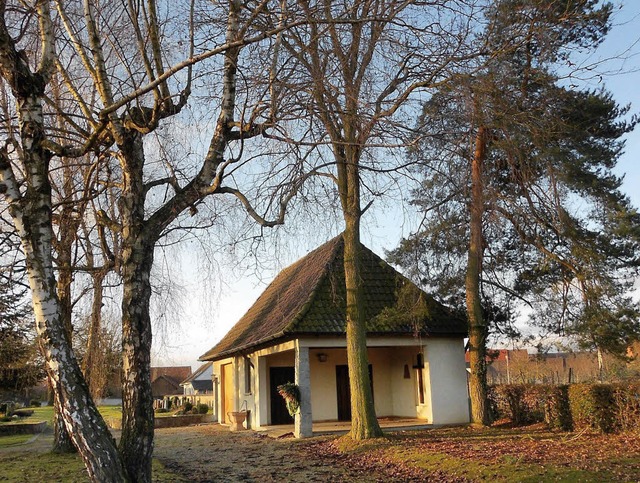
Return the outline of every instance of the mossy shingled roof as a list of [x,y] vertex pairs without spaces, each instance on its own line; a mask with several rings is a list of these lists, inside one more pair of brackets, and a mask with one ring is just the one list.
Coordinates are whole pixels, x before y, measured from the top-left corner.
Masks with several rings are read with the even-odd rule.
[[[341,335],[345,333],[346,319],[346,294],[343,263],[344,243],[341,235],[321,246],[282,271],[265,290],[253,305],[216,346],[202,356],[200,360],[216,360],[302,335]],[[422,291],[369,249],[362,245],[361,284],[367,330],[370,335],[380,335],[465,336],[467,332],[466,321]]]

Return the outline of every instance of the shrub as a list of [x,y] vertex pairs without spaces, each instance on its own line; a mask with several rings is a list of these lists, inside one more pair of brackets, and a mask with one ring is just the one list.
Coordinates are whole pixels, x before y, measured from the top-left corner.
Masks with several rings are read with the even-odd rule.
[[193,405],[190,401],[186,401],[183,405],[183,410],[185,414],[193,409]]
[[614,398],[614,391],[612,385],[602,384],[578,384],[570,386],[568,391],[571,414],[575,428],[590,428],[595,429],[604,433],[610,433],[615,431],[616,416],[616,406]]
[[40,407],[41,405],[41,401],[36,399],[34,399],[30,401],[30,406],[33,407]]
[[621,383],[613,386],[613,399],[616,407],[615,416],[615,425],[617,430],[624,431],[640,431],[640,381],[633,383]]
[[8,410],[8,405],[7,403],[3,403],[1,404],[0,405],[0,413],[6,414]]
[[573,428],[573,423],[569,401],[569,397],[568,386],[564,385],[558,386],[549,386],[546,392],[545,409],[545,420],[551,429],[558,429],[564,431],[571,431]]
[[197,406],[197,413],[200,414],[207,414],[209,410],[208,404],[200,403]]
[[286,406],[289,413],[293,418],[295,415],[298,411],[300,406],[300,391],[298,385],[288,382],[282,385],[276,387],[278,392],[282,397],[285,401]]
[[545,416],[544,394],[546,389],[542,386],[528,385],[498,385],[490,389],[489,394],[491,410],[496,418],[508,418],[516,425],[533,423],[543,421]]
[[163,408],[159,408],[154,411],[157,413],[167,413],[170,411],[167,409]]
[[12,415],[18,416],[19,418],[23,418],[30,417],[35,412],[32,410],[22,409],[18,409],[14,411],[13,411]]

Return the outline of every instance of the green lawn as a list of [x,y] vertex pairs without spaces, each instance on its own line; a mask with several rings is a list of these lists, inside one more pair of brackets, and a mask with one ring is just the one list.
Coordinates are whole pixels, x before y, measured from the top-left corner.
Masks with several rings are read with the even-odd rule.
[[[35,482],[50,481],[70,483],[85,483],[89,482],[85,467],[80,457],[76,454],[57,454],[49,452],[43,452],[35,455],[31,451],[22,452],[0,453],[0,481],[8,481]],[[185,482],[180,476],[169,471],[159,461],[153,460],[153,481],[158,483]],[[2,447],[2,440],[6,437],[0,437],[0,450]]]
[[[637,482],[640,474],[640,433],[612,434],[552,432],[540,425],[518,428],[491,427],[485,428],[462,427],[393,432],[379,439],[356,442],[347,437],[322,437],[303,440],[256,438],[249,432],[238,434],[217,425],[159,430],[156,437],[154,454],[168,465],[154,460],[154,482],[179,482],[197,479],[204,475],[217,475],[212,481],[275,481],[318,481],[386,481],[390,483],[410,481],[573,482]],[[38,482],[43,481],[87,482],[81,459],[76,455],[54,455],[50,453],[52,433],[33,438],[28,436],[0,436],[0,481]],[[236,455],[232,463],[229,459],[230,454]],[[301,479],[301,470],[307,479]]]
[[[51,433],[35,438],[33,434],[0,436],[0,481],[23,481],[27,482],[48,481],[62,481],[72,483],[84,483],[89,481],[84,465],[77,454],[65,455],[53,454],[48,451],[52,443],[52,435]],[[153,460],[153,481],[158,483],[181,482],[186,480],[164,468],[161,462]],[[51,426],[53,419],[53,406],[43,406],[39,408],[29,408],[35,410],[32,416],[19,419],[18,423],[36,423],[45,421]],[[120,419],[122,412],[121,406],[98,406],[99,410],[107,422],[111,419]],[[16,424],[12,422],[2,422],[0,425]],[[171,416],[171,412],[166,415]]]
[[[53,406],[42,406],[38,408],[25,408],[34,411],[33,415],[25,418],[21,418],[10,422],[0,422],[0,424],[31,423],[36,423],[46,421],[50,426],[53,420],[54,410]],[[122,412],[121,406],[99,406],[98,408],[103,417],[107,420],[115,418],[120,420]]]
[[0,449],[14,446],[23,444],[29,441],[34,436],[30,434],[19,434],[21,435],[16,435],[0,436]]
[[[0,425],[28,423],[36,423],[46,421],[51,427],[53,419],[53,406],[42,406],[38,408],[26,408],[34,411],[33,415],[25,418],[21,418],[8,422],[0,422]],[[107,423],[111,421],[120,421],[122,416],[122,410],[121,406],[99,406],[98,409]],[[156,418],[172,417],[174,413],[172,412],[167,412],[165,413],[155,413]]]

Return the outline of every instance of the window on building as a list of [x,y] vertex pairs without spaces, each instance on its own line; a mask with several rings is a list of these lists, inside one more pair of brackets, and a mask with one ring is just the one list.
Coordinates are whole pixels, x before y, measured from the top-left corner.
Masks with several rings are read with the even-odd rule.
[[245,394],[251,394],[253,390],[253,379],[254,367],[251,361],[248,357],[244,357],[244,364],[245,386]]
[[424,361],[423,354],[419,353],[417,356],[417,363],[414,367],[416,370],[417,379],[416,377],[417,382],[418,404],[425,404],[425,398],[424,375]]

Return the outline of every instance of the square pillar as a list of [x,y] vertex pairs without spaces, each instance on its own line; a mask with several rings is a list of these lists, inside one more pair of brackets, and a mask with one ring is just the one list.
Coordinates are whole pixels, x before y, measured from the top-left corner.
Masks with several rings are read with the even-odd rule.
[[312,437],[311,389],[310,378],[310,372],[309,351],[308,347],[301,347],[297,339],[295,346],[295,382],[300,391],[300,407],[298,412],[295,416],[295,427],[294,434],[296,438]]
[[269,410],[268,401],[268,392],[269,388],[267,382],[267,364],[266,357],[260,356],[255,358],[254,364],[256,373],[254,390],[255,396],[255,400],[254,402],[256,414],[254,419],[256,427],[259,427],[268,425]]

